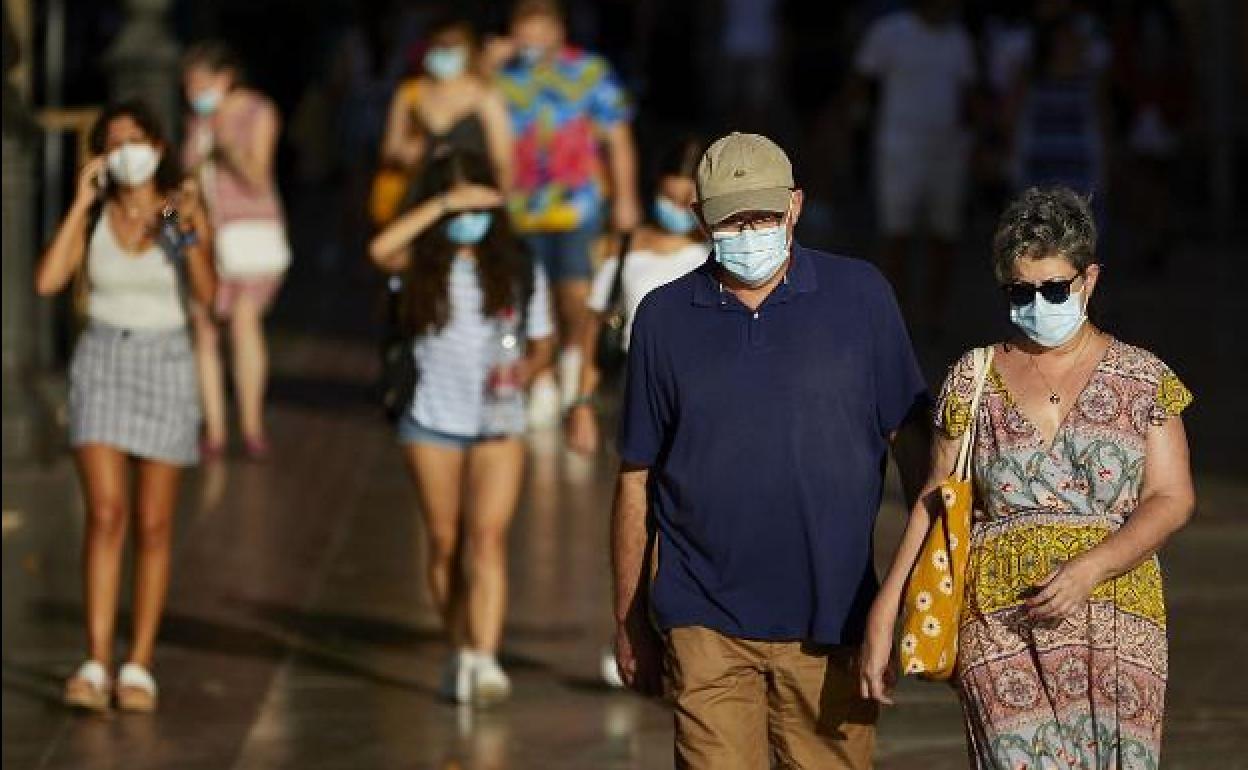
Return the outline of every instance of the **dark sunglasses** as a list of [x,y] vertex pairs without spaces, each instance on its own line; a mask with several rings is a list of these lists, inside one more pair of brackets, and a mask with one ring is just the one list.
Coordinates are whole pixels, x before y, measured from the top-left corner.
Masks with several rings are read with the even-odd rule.
[[1059,304],[1065,302],[1070,296],[1072,284],[1082,277],[1082,272],[1069,279],[1061,280],[1057,279],[1046,281],[1037,285],[1025,282],[1012,282],[1001,287],[1006,294],[1011,305],[1021,307],[1033,303],[1037,293],[1043,296],[1046,301],[1052,304]]

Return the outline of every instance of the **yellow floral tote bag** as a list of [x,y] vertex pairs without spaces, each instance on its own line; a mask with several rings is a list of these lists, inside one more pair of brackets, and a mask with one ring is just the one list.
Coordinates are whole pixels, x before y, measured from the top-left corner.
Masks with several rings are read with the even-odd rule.
[[935,516],[907,582],[902,613],[902,633],[899,647],[902,672],[933,681],[946,681],[952,676],[956,664],[958,624],[963,604],[973,497],[970,468],[975,437],[979,402],[993,355],[993,347],[974,350],[976,377],[968,427],[963,435],[953,472],[939,487],[943,508]]

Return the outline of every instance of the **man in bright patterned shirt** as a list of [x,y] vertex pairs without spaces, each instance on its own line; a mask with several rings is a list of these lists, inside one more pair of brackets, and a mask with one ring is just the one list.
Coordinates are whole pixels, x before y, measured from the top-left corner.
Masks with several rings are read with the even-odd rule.
[[[620,233],[636,227],[640,217],[636,189],[636,155],[629,123],[633,113],[628,98],[606,59],[566,44],[566,23],[556,0],[519,0],[513,11],[510,29],[514,55],[498,71],[498,85],[509,107],[515,139],[514,180],[508,205],[517,228],[523,233],[554,286],[561,344],[560,375],[565,396],[574,395],[580,355],[574,348],[577,331],[584,318],[592,273],[589,249],[604,223],[604,200],[611,195],[610,225]],[[605,146],[606,164],[599,153]],[[535,391],[535,402],[543,396]]]

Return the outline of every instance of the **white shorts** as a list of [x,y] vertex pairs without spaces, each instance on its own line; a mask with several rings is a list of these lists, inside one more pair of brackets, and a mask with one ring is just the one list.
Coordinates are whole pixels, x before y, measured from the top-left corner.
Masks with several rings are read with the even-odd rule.
[[949,240],[955,239],[961,231],[964,188],[968,153],[966,137],[959,135],[908,136],[886,134],[878,137],[876,148],[876,184],[878,210],[882,228],[886,236],[911,235],[926,225],[932,235]]

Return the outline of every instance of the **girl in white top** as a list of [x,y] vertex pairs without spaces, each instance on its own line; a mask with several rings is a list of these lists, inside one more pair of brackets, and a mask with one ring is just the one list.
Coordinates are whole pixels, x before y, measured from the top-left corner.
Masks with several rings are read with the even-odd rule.
[[[87,508],[83,560],[87,659],[66,683],[65,701],[72,706],[106,711],[114,694],[122,710],[150,711],[156,707],[157,688],[149,670],[169,579],[172,518],[183,466],[196,461],[199,420],[198,394],[184,302],[190,298],[210,303],[216,285],[206,217],[193,187],[177,192],[177,170],[153,112],[139,102],[107,107],[91,132],[90,144],[93,154],[80,171],[75,200],[41,259],[36,272],[35,291],[46,297],[67,288],[74,276],[85,270],[88,325],[76,342],[69,375],[70,438]],[[114,633],[127,522],[134,517],[133,640],[114,684],[112,672]],[[165,215],[176,211],[183,232],[175,232]]]
[[380,232],[370,244],[371,259],[387,273],[403,274],[404,292],[400,316],[413,342],[412,354],[419,375],[413,400],[397,427],[404,456],[417,488],[428,535],[428,583],[455,651],[444,671],[441,694],[454,702],[482,704],[507,698],[511,683],[497,661],[506,601],[507,531],[519,499],[524,476],[524,394],[534,374],[545,367],[551,358],[553,330],[545,278],[509,225],[501,192],[486,158],[479,153],[451,149],[433,155],[417,183],[416,203]]
[[[653,205],[654,225],[643,225],[634,233],[629,251],[624,257],[619,296],[624,316],[623,344],[627,347],[634,315],[642,299],[652,290],[686,274],[705,262],[709,254],[709,248],[690,207],[695,197],[694,171],[702,149],[700,141],[690,138],[679,143],[662,164]],[[566,437],[571,450],[586,454],[595,452],[599,443],[599,428],[592,404],[602,376],[596,365],[597,340],[605,318],[614,310],[609,306],[620,263],[617,255],[606,260],[595,274],[588,303],[590,314],[582,332],[582,360],[577,397],[569,410],[566,423]]]

